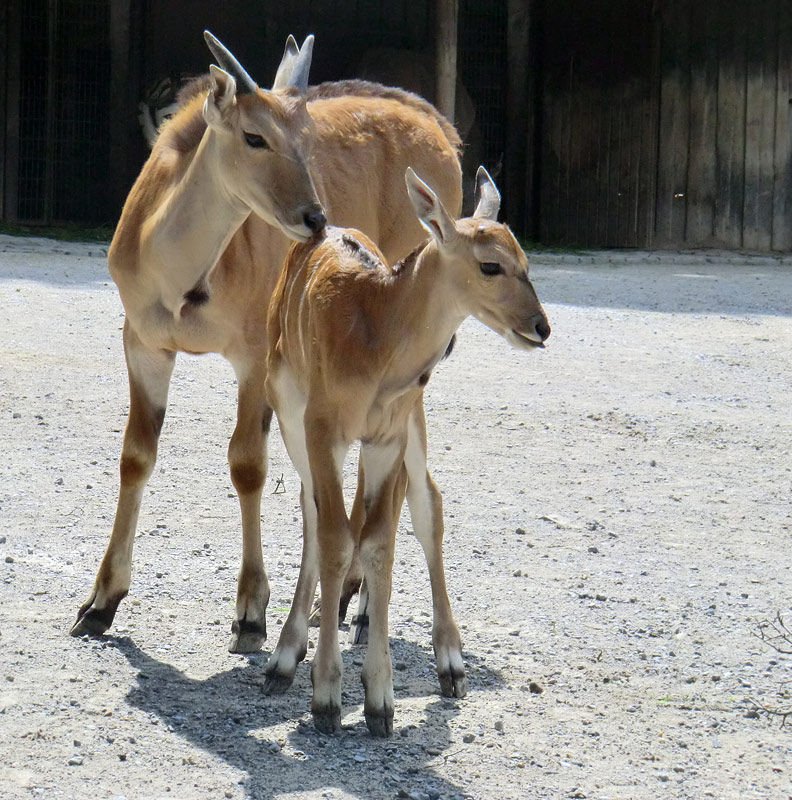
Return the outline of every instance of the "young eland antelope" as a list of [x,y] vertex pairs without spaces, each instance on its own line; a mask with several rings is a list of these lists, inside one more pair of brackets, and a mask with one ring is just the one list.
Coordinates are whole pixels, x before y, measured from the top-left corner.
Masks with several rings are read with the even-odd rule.
[[[459,324],[472,314],[519,348],[542,347],[551,330],[529,278],[527,258],[509,229],[496,221],[501,196],[483,166],[477,173],[478,204],[473,217],[454,221],[433,190],[408,167],[405,175],[409,199],[421,224],[432,234],[430,240],[390,268],[373,242],[359,231],[331,227],[313,241],[292,246],[272,298],[268,316],[268,396],[276,412],[287,449],[303,483],[304,542],[301,570],[292,608],[266,670],[269,690],[286,689],[307,649],[308,613],[318,579],[321,585],[322,609],[318,644],[312,667],[312,710],[316,727],[325,733],[340,729],[342,669],[337,624],[343,580],[357,548],[370,595],[368,648],[362,672],[367,726],[374,735],[387,736],[392,732],[393,694],[388,634],[388,616],[395,534],[405,493],[416,534],[423,547],[430,572],[434,612],[433,641],[443,694],[461,697],[467,692],[460,637],[447,596],[442,557],[443,520],[441,495],[428,472],[423,393],[433,369],[446,352]],[[364,499],[356,521],[349,521],[342,490],[342,466],[351,443],[360,440],[359,493]]]

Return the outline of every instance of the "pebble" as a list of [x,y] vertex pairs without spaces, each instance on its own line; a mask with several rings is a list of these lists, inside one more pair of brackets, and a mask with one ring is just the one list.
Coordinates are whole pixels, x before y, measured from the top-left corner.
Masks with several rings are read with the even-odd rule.
[[72,766],[79,766],[83,764],[83,757],[72,757],[67,761],[67,765]]
[[475,735],[471,733],[467,733],[463,735],[462,739],[464,743],[473,743],[475,740]]

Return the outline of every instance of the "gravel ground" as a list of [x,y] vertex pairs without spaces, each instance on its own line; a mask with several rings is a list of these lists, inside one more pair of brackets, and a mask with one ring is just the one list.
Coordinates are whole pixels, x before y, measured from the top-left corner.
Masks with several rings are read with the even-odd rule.
[[431,469],[444,493],[447,524],[446,562],[452,603],[463,633],[471,692],[461,702],[441,697],[432,661],[429,581],[406,513],[400,526],[391,619],[396,702],[395,735],[386,742],[370,738],[362,718],[361,649],[345,643],[345,731],[334,738],[316,734],[311,724],[309,666],[301,664],[294,687],[285,696],[267,697],[261,692],[262,672],[288,608],[299,565],[299,483],[274,430],[263,516],[272,593],[266,651],[246,658],[226,652],[240,551],[239,514],[224,457],[236,410],[233,371],[220,357],[179,358],[157,465],[141,514],[132,589],[103,640],[72,639],[67,632],[92,584],[113,518],[127,390],[121,342],[122,307],[106,271],[103,246],[0,237],[0,794],[4,798],[325,798],[348,799],[696,798],[792,798],[792,725],[755,710],[750,698],[772,709],[791,708],[792,657],[778,654],[755,637],[756,623],[781,611],[792,622],[792,412],[792,260],[718,252],[535,254],[532,274],[555,331],[544,353],[518,353],[474,320],[463,325],[454,355],[436,371],[427,393]]

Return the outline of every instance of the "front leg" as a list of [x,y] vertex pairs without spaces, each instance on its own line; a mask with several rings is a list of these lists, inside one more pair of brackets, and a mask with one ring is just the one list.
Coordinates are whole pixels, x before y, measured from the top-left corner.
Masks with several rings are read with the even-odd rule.
[[120,462],[120,486],[116,514],[109,542],[95,581],[91,595],[79,610],[77,619],[69,632],[75,636],[87,634],[97,636],[103,634],[111,625],[118,606],[128,592],[131,580],[133,544],[143,493],[156,461],[158,442],[166,410],[168,389],[176,354],[169,351],[148,349],[140,340],[127,319],[124,326],[124,346],[130,389],[130,403]]
[[419,404],[412,413],[408,427],[408,441],[405,458],[408,475],[407,499],[415,534],[422,546],[429,571],[433,603],[433,642],[441,691],[444,696],[464,697],[467,692],[467,680],[461,652],[461,637],[452,613],[446,586],[442,547],[444,533],[442,499],[440,492],[426,468],[426,429],[423,405]]
[[372,735],[383,737],[391,735],[393,727],[394,704],[391,660],[388,631],[388,608],[391,592],[395,537],[406,484],[406,472],[402,466],[404,447],[399,441],[381,445],[361,444],[361,463],[364,473],[366,517],[360,537],[360,558],[364,569],[368,600],[368,645],[362,675],[365,692],[364,713],[367,725]]
[[311,670],[313,694],[311,707],[315,726],[320,732],[331,733],[340,730],[343,667],[338,638],[338,616],[343,582],[350,565],[355,548],[355,537],[345,510],[342,480],[342,469],[348,446],[340,441],[332,423],[306,414],[304,432],[317,511],[317,529],[319,576],[323,607],[317,647]]
[[228,456],[232,481],[239,498],[242,526],[242,560],[238,578],[236,616],[232,624],[232,635],[228,650],[235,653],[249,653],[258,651],[266,639],[266,609],[271,595],[263,558],[261,536],[261,498],[266,475],[266,441],[273,413],[265,398],[265,373],[262,364],[258,362],[251,366],[244,362],[232,360],[239,384],[237,423],[229,445]]

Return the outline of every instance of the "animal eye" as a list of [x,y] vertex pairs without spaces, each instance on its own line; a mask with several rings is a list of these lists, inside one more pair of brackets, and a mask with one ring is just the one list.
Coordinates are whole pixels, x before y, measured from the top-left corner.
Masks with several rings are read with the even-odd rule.
[[480,264],[480,268],[482,273],[486,276],[493,276],[497,275],[502,274],[502,269],[499,263],[495,262],[486,262]]
[[244,137],[247,144],[253,148],[259,148],[270,149],[268,143],[261,135],[253,133],[244,132]]

